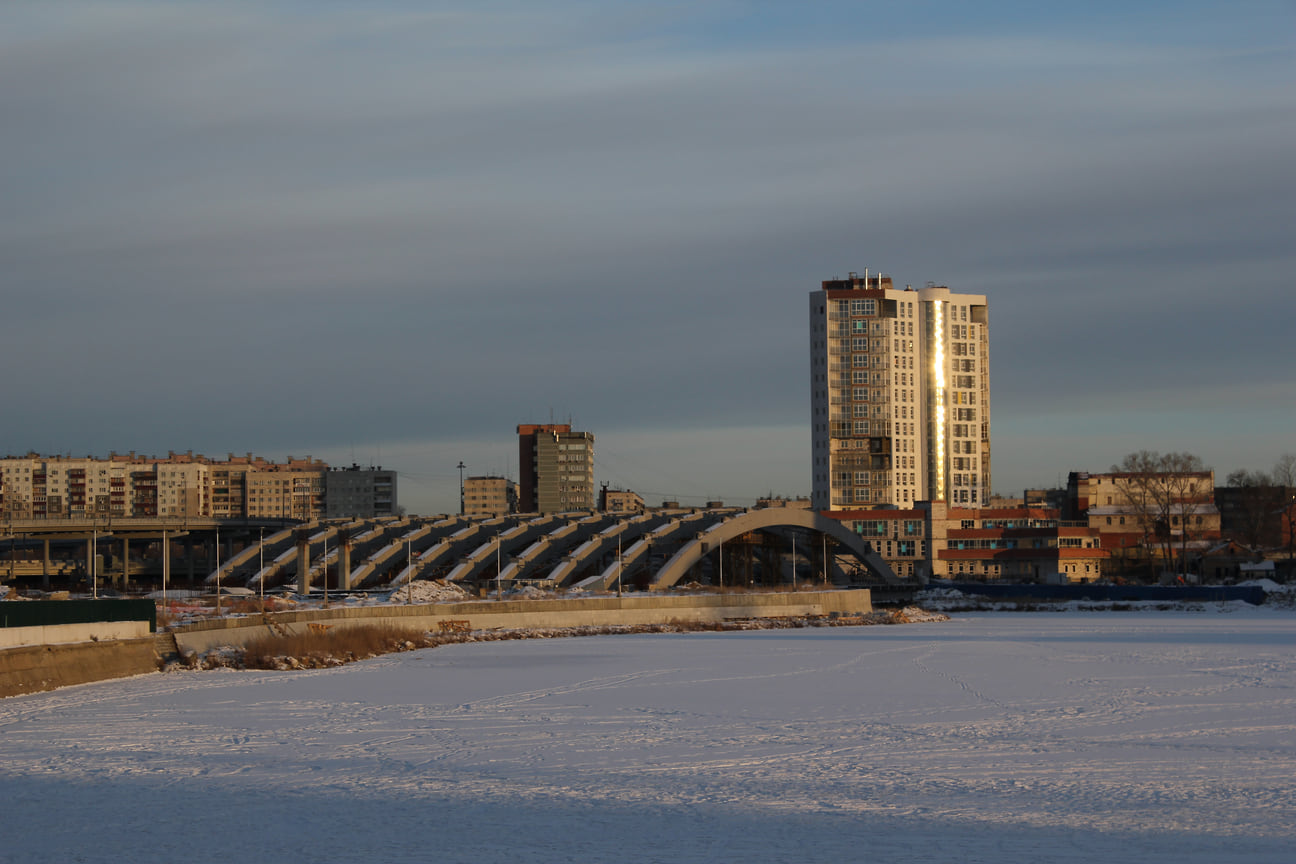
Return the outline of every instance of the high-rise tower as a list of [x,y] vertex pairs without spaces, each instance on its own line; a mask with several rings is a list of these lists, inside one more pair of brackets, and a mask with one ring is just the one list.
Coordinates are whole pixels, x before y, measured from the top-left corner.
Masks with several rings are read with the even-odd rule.
[[918,500],[941,500],[956,506],[979,506],[988,499],[991,489],[988,311],[985,295],[954,294],[944,287],[894,289],[890,276],[864,274],[826,281],[809,296],[812,400],[812,508],[819,510],[857,509],[887,505],[909,508]]
[[593,475],[593,449],[594,437],[592,433],[572,431],[570,424],[522,424],[517,427],[519,438],[519,483],[518,512],[552,513],[595,509],[595,498]]

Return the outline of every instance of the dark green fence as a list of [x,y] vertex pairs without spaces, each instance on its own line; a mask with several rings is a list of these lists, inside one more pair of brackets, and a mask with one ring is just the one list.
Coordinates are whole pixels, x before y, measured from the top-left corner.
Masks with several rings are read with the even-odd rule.
[[120,621],[149,621],[150,631],[156,631],[156,606],[154,601],[146,599],[89,599],[83,600],[48,601],[0,601],[0,627],[18,627]]

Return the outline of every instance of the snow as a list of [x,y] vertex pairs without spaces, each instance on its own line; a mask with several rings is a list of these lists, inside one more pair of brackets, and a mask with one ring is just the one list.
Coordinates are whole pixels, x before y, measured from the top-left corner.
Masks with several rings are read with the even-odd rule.
[[975,612],[942,623],[471,643],[394,655],[333,669],[298,672],[176,672],[0,700],[0,862],[216,861],[727,862],[825,861],[1288,862],[1296,824],[1296,616],[1288,610],[1251,607],[1225,610],[1015,613]]

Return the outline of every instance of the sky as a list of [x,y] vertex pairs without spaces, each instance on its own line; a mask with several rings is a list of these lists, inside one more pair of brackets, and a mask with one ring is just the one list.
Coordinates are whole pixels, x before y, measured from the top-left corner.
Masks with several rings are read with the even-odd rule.
[[687,503],[810,493],[808,292],[851,271],[885,272],[899,284],[939,284],[989,298],[994,488],[1004,494],[1059,483],[1070,470],[1102,471],[1137,449],[1192,451],[1218,472],[1265,468],[1296,447],[1291,332],[1296,315],[1296,2],[1031,4],[1025,3],[515,2],[66,2],[0,3],[0,423],[0,454],[252,453],[396,468],[401,503],[417,514],[457,509],[459,473],[517,475],[516,424],[566,421],[595,434],[595,481]]

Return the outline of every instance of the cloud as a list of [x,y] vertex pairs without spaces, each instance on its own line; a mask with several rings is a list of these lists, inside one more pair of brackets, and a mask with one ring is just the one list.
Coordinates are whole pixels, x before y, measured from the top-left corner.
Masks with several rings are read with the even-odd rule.
[[[9,385],[10,398],[33,409],[0,419],[0,445],[60,449],[301,449],[293,441],[349,449],[355,442],[492,439],[553,408],[614,428],[689,432],[710,443],[741,427],[794,429],[807,420],[805,296],[821,279],[868,267],[916,284],[931,280],[990,297],[996,428],[1008,438],[1033,415],[1223,400],[1242,416],[1267,416],[1266,388],[1283,386],[1281,368],[1265,359],[1293,311],[1288,295],[1296,184],[1287,166],[1294,125],[1291,48],[1196,10],[1154,40],[1119,37],[1029,17],[1030,27],[963,24],[934,25],[938,4],[911,13],[841,13],[830,38],[817,40],[813,16],[797,23],[739,5],[494,4],[481,6],[187,4],[159,3],[24,4],[0,13],[0,170],[0,255],[7,287],[0,345],[25,371]],[[790,434],[778,450],[805,446]]]

